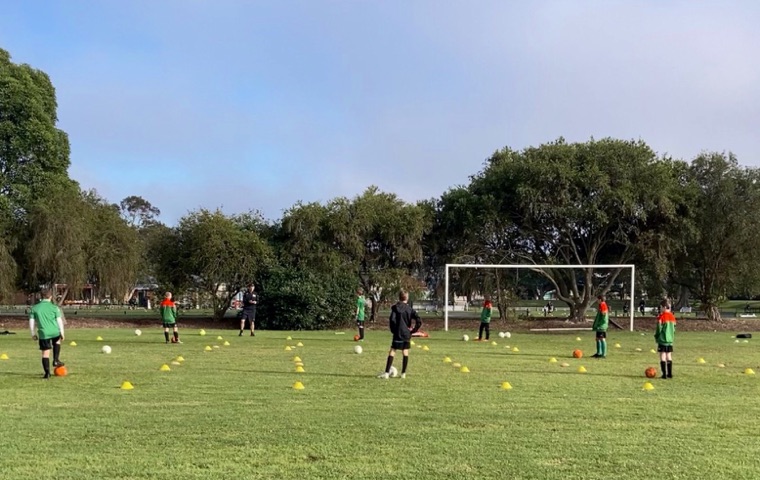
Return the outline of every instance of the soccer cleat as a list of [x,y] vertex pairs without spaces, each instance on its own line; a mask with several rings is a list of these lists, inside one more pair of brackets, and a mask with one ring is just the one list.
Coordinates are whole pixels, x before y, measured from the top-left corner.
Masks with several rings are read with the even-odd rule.
[[177,339],[175,343],[182,344],[183,342],[181,340]]
[[389,373],[385,372],[384,372],[377,376],[379,377],[376,378],[385,379],[389,379],[390,377]]
[[254,332],[251,332],[250,336],[253,336],[251,337],[255,336],[255,333]]
[[667,375],[663,374],[661,377],[661,379],[668,379]]
[[401,376],[402,379],[405,379],[406,378],[406,374],[404,373],[402,373]]
[[53,362],[53,366],[56,367],[66,366],[65,365],[65,364],[59,360],[57,360]]
[[240,330],[239,336],[242,336],[243,334],[242,330],[241,332]]
[[599,358],[602,356],[597,353],[591,356],[593,357],[590,358]]
[[50,378],[51,377],[50,373],[45,373],[43,377],[44,380],[46,380]]

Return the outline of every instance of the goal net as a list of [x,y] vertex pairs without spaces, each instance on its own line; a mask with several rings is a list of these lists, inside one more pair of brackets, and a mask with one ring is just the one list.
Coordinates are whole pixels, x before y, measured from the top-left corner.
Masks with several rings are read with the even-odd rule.
[[[608,304],[612,303],[611,312],[629,318],[629,328],[633,332],[634,326],[635,264],[609,265],[535,265],[525,264],[513,265],[495,264],[445,264],[444,319],[445,330],[449,331],[449,313],[467,309],[471,299],[476,296],[481,298],[496,290],[511,289],[513,292],[522,288],[523,296],[517,295],[512,300],[517,304],[528,304],[515,308],[529,313],[538,313],[537,317],[545,317],[549,314],[554,317],[567,313],[566,317],[584,317],[586,312],[573,312],[573,306],[567,306],[567,301],[576,306],[575,298],[588,298],[587,308],[594,306],[597,295],[602,294],[608,298]],[[531,290],[525,286],[526,280],[519,280],[521,271],[530,273],[534,282],[538,279],[543,279],[542,287]],[[501,269],[515,272],[506,281],[497,274],[494,281],[487,281],[488,273]],[[454,282],[456,291],[451,290]],[[494,307],[498,307],[495,300]]]

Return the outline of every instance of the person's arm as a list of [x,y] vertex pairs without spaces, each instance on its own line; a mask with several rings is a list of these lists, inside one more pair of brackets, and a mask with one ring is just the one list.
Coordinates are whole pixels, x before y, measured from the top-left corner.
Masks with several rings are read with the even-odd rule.
[[422,325],[422,321],[420,317],[416,311],[412,309],[412,315],[411,315],[415,322],[415,326],[411,332],[411,334],[418,332]]
[[395,333],[397,329],[398,317],[395,306],[393,307],[392,307],[390,316],[389,321],[389,330],[394,333]]
[[61,340],[65,339],[64,334],[64,326],[62,317],[61,317],[59,312],[59,314],[56,318],[56,321],[59,327]]
[[35,320],[33,315],[30,315],[29,320],[29,324],[31,335],[34,340],[37,340],[37,337],[35,329]]

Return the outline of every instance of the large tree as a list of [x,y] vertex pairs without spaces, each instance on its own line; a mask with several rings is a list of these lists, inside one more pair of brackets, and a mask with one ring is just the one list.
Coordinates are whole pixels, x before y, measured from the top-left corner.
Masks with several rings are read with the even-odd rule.
[[756,291],[760,284],[760,258],[756,255],[760,247],[760,218],[757,214],[760,209],[760,169],[740,167],[735,156],[717,153],[704,153],[692,161],[689,171],[689,176],[692,205],[688,219],[691,227],[676,230],[683,245],[674,260],[670,278],[672,284],[681,292],[694,293],[700,302],[701,308],[712,321],[721,319],[718,303],[726,298],[727,292],[734,290]]
[[[516,151],[506,148],[495,153],[487,162],[484,170],[474,176],[468,188],[479,201],[483,214],[498,220],[499,227],[488,234],[491,239],[504,239],[510,242],[511,256],[527,264],[616,264],[629,263],[638,250],[649,248],[679,215],[682,208],[680,196],[675,194],[679,183],[673,161],[658,158],[644,142],[607,139],[570,144],[561,139],[551,143]],[[605,294],[615,282],[621,270],[616,269],[601,277],[596,275],[593,269],[578,271],[535,268],[555,286],[558,298],[571,308],[571,318],[581,319],[595,295]]]
[[172,237],[164,237],[159,243],[160,250],[157,254],[161,260],[160,279],[163,283],[173,285],[179,288],[194,288],[203,292],[210,298],[214,311],[214,319],[221,319],[229,308],[232,299],[248,282],[255,282],[270,263],[272,255],[270,246],[259,235],[252,220],[256,215],[247,215],[226,216],[220,211],[211,211],[203,209],[191,213],[181,219]]
[[140,196],[131,195],[123,199],[118,206],[120,213],[129,226],[138,228],[142,228],[152,223],[156,222],[157,218],[160,214],[160,210],[154,206],[147,200]]

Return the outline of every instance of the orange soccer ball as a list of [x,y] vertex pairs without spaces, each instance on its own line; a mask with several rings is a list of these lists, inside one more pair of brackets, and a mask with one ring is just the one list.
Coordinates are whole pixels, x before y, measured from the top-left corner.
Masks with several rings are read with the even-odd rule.
[[573,357],[576,358],[582,358],[583,354],[583,353],[581,350],[577,349],[573,351]]
[[354,341],[358,341],[360,340],[360,336],[358,335],[356,335],[353,337]]
[[656,377],[657,372],[655,368],[654,367],[650,367],[645,370],[645,376],[648,378],[652,378]]
[[57,376],[66,376],[67,374],[67,368],[64,366],[59,366],[54,369],[54,375]]

